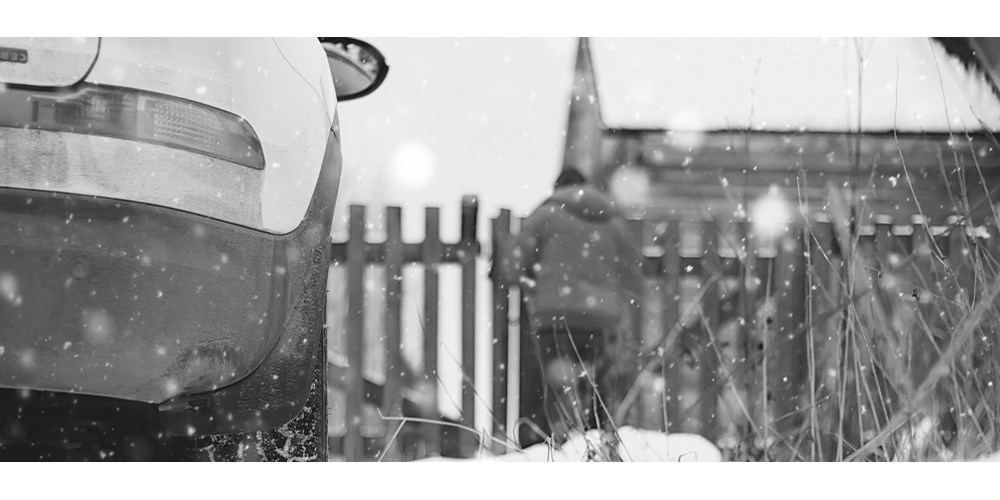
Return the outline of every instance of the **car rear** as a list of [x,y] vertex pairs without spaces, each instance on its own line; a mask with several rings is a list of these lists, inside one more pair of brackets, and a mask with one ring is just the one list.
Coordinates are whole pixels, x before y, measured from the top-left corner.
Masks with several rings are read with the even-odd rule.
[[[334,130],[336,97],[322,51],[316,40],[228,39],[0,39],[0,387],[14,394],[52,393],[149,405],[169,432],[194,435],[275,427],[302,407],[311,369],[320,342],[318,332],[295,333],[325,287],[325,252],[340,170],[339,140]],[[250,375],[266,373],[270,390]],[[287,407],[269,419],[267,409]]]

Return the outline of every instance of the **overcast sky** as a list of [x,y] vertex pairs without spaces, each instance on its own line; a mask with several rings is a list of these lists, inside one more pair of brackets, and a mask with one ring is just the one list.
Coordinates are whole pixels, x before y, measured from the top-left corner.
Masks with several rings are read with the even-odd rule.
[[[371,205],[394,204],[417,207],[442,205],[442,234],[455,237],[457,224],[446,222],[457,217],[457,207],[463,194],[479,194],[485,215],[493,216],[500,205],[526,212],[549,192],[559,164],[576,41],[572,39],[396,39],[369,39],[387,56],[391,70],[383,87],[368,97],[340,105],[345,165],[338,211],[354,201]],[[423,233],[420,221],[415,219],[408,227],[417,238]],[[416,216],[417,210],[403,210]]]

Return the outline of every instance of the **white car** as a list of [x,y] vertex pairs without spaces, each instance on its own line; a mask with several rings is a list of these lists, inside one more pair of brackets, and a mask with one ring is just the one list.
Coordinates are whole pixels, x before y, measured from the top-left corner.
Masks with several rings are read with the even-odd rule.
[[382,55],[370,45],[354,39],[218,39],[0,38],[0,459],[146,459],[231,458],[263,453],[260,459],[326,458],[324,313],[331,221],[342,169],[337,103],[372,92],[389,70]]

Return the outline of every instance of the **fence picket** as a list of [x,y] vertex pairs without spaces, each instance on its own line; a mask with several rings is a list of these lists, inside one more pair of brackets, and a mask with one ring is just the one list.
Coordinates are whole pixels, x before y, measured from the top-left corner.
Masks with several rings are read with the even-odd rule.
[[[641,307],[641,321],[639,349],[641,363],[637,363],[637,370],[655,354],[672,323],[668,325],[666,306],[670,304],[677,305],[672,299],[673,293],[667,290],[667,285],[676,281],[664,279],[667,275],[667,250],[670,228],[666,221],[655,221],[650,232],[649,247],[655,255],[647,256],[649,268],[645,274],[645,295]],[[636,403],[638,418],[633,423],[645,429],[664,430],[669,417],[665,417],[666,405],[665,379],[666,363],[658,363],[650,373],[639,373],[637,379],[632,382],[643,387]],[[616,413],[618,408],[613,409]]]
[[[928,313],[929,307],[920,307],[932,301],[937,294],[933,261],[933,239],[924,223],[923,219],[914,217],[912,243],[911,268],[915,278],[914,289],[912,295],[916,303],[915,308],[924,321],[933,322],[938,319]],[[911,371],[910,378],[917,386],[923,381],[936,357],[934,345],[931,339],[922,333],[924,329],[919,329],[912,338],[911,351]]]
[[[492,320],[493,370],[493,402],[492,406],[493,426],[493,436],[499,440],[507,442],[508,374],[510,365],[508,360],[510,291],[506,281],[498,276],[494,276],[492,290],[493,313]],[[492,220],[491,256],[495,266],[501,254],[505,249],[501,243],[510,237],[511,214],[509,210],[503,208],[497,217]],[[495,453],[504,454],[508,447],[497,443],[493,448]],[[500,271],[494,267],[495,273]]]
[[698,418],[700,422],[699,426],[703,435],[714,441],[717,434],[718,388],[719,345],[713,343],[712,338],[718,335],[720,320],[720,289],[723,278],[723,271],[718,249],[719,232],[715,221],[703,221],[702,226],[702,253],[701,286],[705,287],[701,305],[702,316],[699,331],[693,333],[697,334],[696,354],[698,358],[699,389]]
[[[462,300],[461,310],[462,334],[462,370],[464,374],[462,386],[462,422],[467,428],[475,429],[476,383],[476,306],[477,258],[479,254],[479,243],[477,239],[478,199],[474,196],[464,196],[462,200],[461,227],[461,234],[458,250],[458,257],[461,264]],[[472,456],[478,443],[477,436],[467,431],[459,434],[460,452],[463,456]]]
[[771,385],[769,392],[773,398],[775,418],[775,429],[782,434],[802,424],[801,398],[804,394],[803,385],[806,368],[806,337],[804,329],[806,272],[802,231],[792,227],[781,240],[778,252],[774,259],[774,293],[776,304],[773,344],[769,350],[768,363],[774,368],[769,368]]
[[764,318],[762,301],[767,299],[769,260],[760,259],[760,243],[749,223],[743,222],[739,224],[745,241],[746,254],[744,258],[742,274],[741,308],[744,321],[742,327],[745,359],[744,378],[748,408],[752,419],[750,432],[746,433],[746,448],[751,449],[762,446],[765,442],[769,427],[768,408],[766,399],[764,350],[765,346],[764,329]]
[[807,347],[812,349],[813,369],[812,402],[813,408],[810,412],[815,458],[833,459],[835,423],[838,407],[838,401],[828,399],[838,388],[839,372],[837,364],[840,334],[841,308],[842,289],[839,279],[839,256],[835,249],[835,239],[832,224],[824,219],[814,221],[810,229],[811,242],[810,249],[810,275],[811,283],[808,321],[810,326],[807,332],[813,338]]
[[[425,235],[421,255],[424,265],[423,326],[423,355],[424,377],[430,392],[428,406],[438,412],[438,349],[439,301],[439,275],[438,266],[442,259],[443,247],[440,237],[440,212],[438,207],[427,207],[425,211]],[[437,425],[429,424],[424,426],[423,433],[425,448],[424,453],[430,457],[440,452],[441,430]]]
[[[630,307],[627,308],[627,326],[616,341],[619,348],[615,362],[625,366],[635,366],[638,361],[639,347],[644,339],[643,331],[645,323],[644,315],[649,313],[642,305],[648,301],[651,295],[648,276],[656,272],[654,261],[640,252],[641,257],[639,273],[642,278],[642,287],[638,292],[641,296],[628,298]],[[629,220],[626,226],[627,238],[640,249],[644,249],[645,233],[645,225],[642,220]],[[630,406],[624,417],[624,423],[635,426],[643,418],[644,408],[641,401]],[[627,383],[638,383],[631,377],[625,377],[629,380],[615,381],[609,389],[617,394],[604,403],[610,403],[622,399],[628,388],[623,386]],[[609,417],[600,409],[597,415],[602,420]],[[611,415],[616,414],[617,408],[609,408]],[[598,384],[611,382],[599,380]],[[610,346],[605,340],[603,346]]]
[[346,433],[344,439],[344,454],[348,460],[359,461],[365,457],[364,441],[361,432],[363,395],[364,315],[365,292],[364,288],[365,254],[365,207],[360,205],[350,205],[349,238],[347,245],[348,302],[347,335],[347,350],[348,372],[345,382],[345,408]]
[[[403,364],[400,351],[402,338],[401,333],[402,323],[401,319],[404,251],[404,244],[402,238],[401,208],[394,206],[386,209],[386,227],[387,237],[385,247],[386,313],[386,343],[386,380],[382,403],[382,414],[389,416],[402,416],[402,387]],[[398,442],[386,442],[383,452],[384,459],[389,460],[399,459]],[[386,439],[392,439],[401,422],[389,421],[386,427]]]
[[950,299],[971,304],[975,302],[975,297],[967,294],[968,290],[977,290],[973,285],[974,278],[973,273],[973,264],[967,231],[967,220],[956,217],[949,217],[948,261],[952,269],[953,275],[950,280],[952,283]]
[[[532,328],[530,318],[530,310],[527,298],[528,294],[524,288],[519,286],[517,291],[518,325],[519,346],[518,350],[519,368],[518,406],[517,417],[519,424],[526,421],[539,422],[544,414],[543,403],[548,387],[543,378],[541,357],[538,351],[538,338]],[[538,441],[547,436],[538,436],[536,431],[530,425],[516,425],[515,439],[520,443],[524,444],[529,441]],[[523,229],[525,217],[518,217],[518,227]]]
[[[667,336],[681,322],[681,312],[679,308],[680,297],[681,257],[679,251],[679,224],[675,221],[668,221],[666,225],[662,244],[664,252],[663,261],[663,277],[661,281],[663,315],[662,336]],[[663,359],[661,367],[664,384],[664,427],[667,432],[676,432],[680,430],[680,420],[679,387],[675,382],[681,378],[681,359],[676,341],[673,346],[658,353]]]

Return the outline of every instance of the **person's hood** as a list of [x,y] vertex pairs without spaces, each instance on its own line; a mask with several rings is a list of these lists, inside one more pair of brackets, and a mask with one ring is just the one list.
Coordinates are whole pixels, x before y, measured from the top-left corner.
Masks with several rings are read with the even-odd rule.
[[618,211],[608,196],[590,185],[575,185],[556,189],[547,202],[559,206],[575,216],[587,220],[597,222],[608,220],[618,215]]

